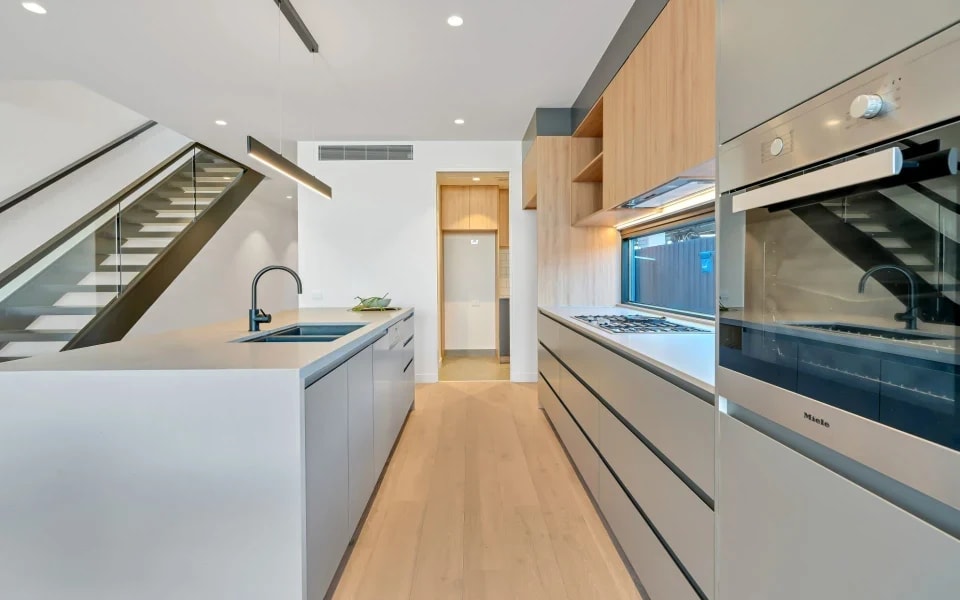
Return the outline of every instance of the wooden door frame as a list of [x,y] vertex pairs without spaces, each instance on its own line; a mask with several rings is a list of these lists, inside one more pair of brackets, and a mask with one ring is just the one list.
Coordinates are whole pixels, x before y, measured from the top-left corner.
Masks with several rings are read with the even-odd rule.
[[[438,286],[437,292],[439,321],[438,328],[439,369],[445,359],[446,350],[445,345],[445,317],[444,236],[446,232],[443,228],[442,213],[442,190],[443,184],[440,183],[440,175],[448,171],[437,171],[435,175],[436,195],[436,220],[437,242]],[[474,230],[454,230],[459,233],[473,233],[477,234],[494,233],[494,293],[495,319],[494,324],[495,342],[494,355],[496,360],[500,361],[500,303],[499,284],[500,262],[500,230],[499,185],[498,192],[497,211],[495,221],[496,229]],[[509,170],[503,171],[474,171],[469,173],[500,173],[509,176]]]

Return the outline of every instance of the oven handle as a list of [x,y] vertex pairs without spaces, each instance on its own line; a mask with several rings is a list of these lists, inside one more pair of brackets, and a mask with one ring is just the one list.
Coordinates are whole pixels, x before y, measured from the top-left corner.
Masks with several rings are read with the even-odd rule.
[[821,193],[865,183],[887,177],[899,175],[905,164],[901,148],[895,147],[771,184],[734,196],[732,209],[734,213],[776,204]]

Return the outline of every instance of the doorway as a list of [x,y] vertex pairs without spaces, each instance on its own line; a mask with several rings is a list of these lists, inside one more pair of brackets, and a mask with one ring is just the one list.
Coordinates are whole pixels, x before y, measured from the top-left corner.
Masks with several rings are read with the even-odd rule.
[[441,362],[438,376],[441,381],[509,380],[509,229],[507,173],[438,173],[437,180],[438,197],[440,344]]

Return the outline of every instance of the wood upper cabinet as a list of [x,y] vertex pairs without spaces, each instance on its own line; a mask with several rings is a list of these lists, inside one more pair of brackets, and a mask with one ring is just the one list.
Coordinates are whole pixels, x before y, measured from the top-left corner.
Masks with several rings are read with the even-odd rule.
[[484,230],[495,231],[498,227],[498,207],[499,199],[497,186],[441,186],[440,217],[442,230]]
[[603,139],[604,143],[603,188],[603,207],[611,208],[665,183],[714,158],[716,154],[715,85],[715,0],[670,0],[604,93]]
[[499,190],[497,186],[469,186],[470,217],[470,230],[487,230],[494,231],[498,229]]
[[524,209],[537,209],[538,178],[537,173],[538,169],[537,160],[537,144],[535,139],[527,154],[524,158],[522,168],[522,205]]
[[470,230],[470,195],[468,186],[441,186],[441,229],[446,230]]
[[504,189],[500,189],[499,194],[498,223],[499,221],[498,232],[498,237],[499,241],[498,246],[501,248],[509,248],[509,191]]

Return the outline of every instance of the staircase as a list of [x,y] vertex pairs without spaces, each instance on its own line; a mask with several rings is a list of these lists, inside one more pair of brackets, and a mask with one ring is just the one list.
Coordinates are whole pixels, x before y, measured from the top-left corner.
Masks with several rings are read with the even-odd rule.
[[[956,258],[960,250],[957,241],[942,233],[889,197],[892,191],[878,192],[874,191],[790,209],[834,248],[865,271],[875,266],[889,264],[904,267],[916,275],[921,316],[924,321],[953,324],[960,322],[960,290],[958,286]],[[930,198],[931,191],[918,185],[897,187],[898,194],[916,194],[915,200],[938,203],[946,218],[956,219],[960,207],[954,202]],[[908,297],[908,285],[902,275],[890,271],[877,273],[876,280],[905,303]]]
[[[173,262],[182,268],[263,177],[195,143],[169,158],[135,183],[0,276],[0,362],[87,345],[84,337],[98,341],[121,338],[132,325],[129,314],[142,315],[146,309],[140,293],[139,307],[121,307],[128,290],[139,285],[154,288],[156,297],[175,276]],[[230,207],[217,211],[216,221],[191,234],[193,254],[173,260],[150,279],[151,271],[179,244],[194,225],[204,220],[207,210],[229,198]],[[125,317],[110,319],[110,311],[115,309]]]
[[895,202],[878,193],[870,197],[860,199],[855,205],[842,201],[827,202],[823,204],[845,222],[872,238],[880,245],[930,284],[937,286],[943,293],[954,301],[958,301],[957,288],[958,281],[948,270],[939,268],[944,256],[955,255],[957,251],[957,242],[941,234]]

